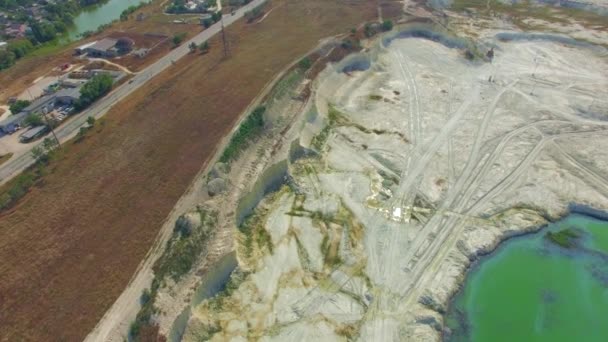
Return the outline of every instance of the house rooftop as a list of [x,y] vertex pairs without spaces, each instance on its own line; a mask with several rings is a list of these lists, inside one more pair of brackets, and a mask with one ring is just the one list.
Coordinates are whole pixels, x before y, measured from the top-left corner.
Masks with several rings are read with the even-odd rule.
[[26,112],[32,112],[36,111],[50,102],[54,100],[56,96],[54,94],[52,95],[47,95],[39,98],[35,100],[28,106],[22,111]]
[[62,89],[56,93],[55,92],[55,97],[69,97],[76,98],[76,99],[80,97],[80,87],[76,87],[74,88],[66,88]]
[[88,48],[93,49],[99,51],[105,51],[109,50],[115,46],[117,42],[117,40],[109,38],[104,38],[91,46]]
[[90,42],[82,45],[76,48],[76,50],[82,51],[96,44],[99,41],[92,41],[94,42]]
[[25,119],[25,118],[28,114],[25,112],[20,112],[20,113],[12,115],[0,122],[0,127],[4,127],[9,126],[12,124],[18,123],[23,120]]
[[45,126],[38,126],[30,129],[21,135],[20,138],[24,140],[29,140],[34,138],[39,134],[47,129],[47,127]]

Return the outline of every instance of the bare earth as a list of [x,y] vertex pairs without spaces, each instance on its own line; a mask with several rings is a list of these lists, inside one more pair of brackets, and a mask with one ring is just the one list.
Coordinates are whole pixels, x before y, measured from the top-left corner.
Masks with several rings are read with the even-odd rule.
[[[511,31],[516,40],[499,39],[500,30],[483,30],[479,44],[484,55],[490,45],[496,49],[493,62],[467,61],[462,51],[422,38],[401,38],[384,45],[377,39],[367,51],[330,67],[314,81],[315,94],[307,105],[290,113],[296,122],[285,139],[318,151],[320,156],[289,161],[290,185],[264,198],[253,215],[234,233],[240,271],[244,273],[231,293],[202,302],[193,309],[183,340],[283,340],[439,341],[443,320],[441,314],[462,280],[468,264],[480,253],[490,251],[506,236],[535,229],[565,214],[569,203],[579,203],[603,210],[608,210],[608,154],[603,147],[608,143],[608,82],[606,50],[600,47],[583,47]],[[290,152],[286,148],[274,156],[274,163],[286,160]]]

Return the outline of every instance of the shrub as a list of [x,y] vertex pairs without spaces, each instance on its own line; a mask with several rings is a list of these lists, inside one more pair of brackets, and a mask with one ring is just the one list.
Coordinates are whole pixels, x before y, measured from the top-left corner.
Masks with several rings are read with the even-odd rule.
[[364,33],[367,38],[369,38],[373,36],[376,32],[374,28],[373,28],[371,24],[367,23],[366,23],[364,27]]
[[305,70],[309,69],[312,65],[310,58],[306,57],[305,56],[298,64],[298,65],[301,69]]
[[181,32],[183,33],[178,33],[173,36],[172,40],[174,47],[176,47],[180,45],[184,40],[186,36],[186,33]]
[[201,53],[205,53],[209,51],[209,43],[206,41],[204,42],[198,46],[198,48]]
[[81,110],[87,107],[91,104],[96,100],[104,96],[111,90],[113,83],[114,79],[110,75],[105,73],[101,73],[91,78],[88,82],[84,84],[80,91],[80,95],[79,99],[75,102],[75,107],[77,110]]
[[44,123],[41,115],[35,113],[31,113],[25,118],[24,123],[27,126],[31,126],[35,127],[38,126],[42,126]]
[[382,30],[385,31],[391,31],[393,28],[393,22],[390,20],[385,20],[382,24]]
[[0,210],[3,210],[7,208],[11,205],[12,200],[11,196],[7,193],[3,193],[5,194],[0,195]]
[[264,120],[263,115],[266,109],[264,106],[258,107],[246,118],[237,131],[232,137],[228,145],[220,158],[220,162],[225,163],[229,163],[238,157],[247,143],[256,137],[261,133],[264,126]]
[[11,110],[12,114],[16,114],[20,112],[28,106],[29,106],[31,102],[26,100],[18,100],[10,106],[10,112]]

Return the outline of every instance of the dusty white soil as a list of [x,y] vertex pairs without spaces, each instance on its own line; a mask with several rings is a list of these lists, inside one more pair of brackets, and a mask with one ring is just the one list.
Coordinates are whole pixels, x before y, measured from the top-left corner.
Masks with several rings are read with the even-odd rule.
[[[484,43],[496,46],[493,63],[466,61],[462,52],[423,38],[396,39],[387,47],[377,44],[362,56],[372,61],[369,70],[341,73],[348,60],[325,71],[315,82],[314,114],[307,108],[294,114],[304,119],[289,132],[306,147],[319,149],[319,156],[290,163],[291,186],[265,199],[251,223],[253,238],[248,243],[243,233],[236,233],[240,266],[250,272],[230,296],[208,301],[195,308],[183,340],[192,342],[213,331],[212,340],[336,341],[350,338],[366,341],[439,341],[442,324],[441,313],[461,282],[467,266],[478,254],[491,250],[503,237],[533,229],[567,212],[567,204],[574,202],[608,210],[608,95],[608,65],[605,52],[546,41],[522,41],[502,42],[486,31]],[[287,155],[278,153],[277,161]]]

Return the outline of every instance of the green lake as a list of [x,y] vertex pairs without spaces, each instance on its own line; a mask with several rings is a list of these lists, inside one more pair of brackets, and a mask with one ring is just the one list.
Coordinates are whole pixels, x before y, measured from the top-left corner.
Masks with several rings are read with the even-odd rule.
[[[553,223],[538,233],[514,238],[501,245],[494,253],[484,258],[470,270],[463,288],[454,298],[446,318],[446,324],[451,331],[443,339],[450,342],[521,341],[558,342],[565,341],[608,342],[608,222],[577,214],[573,214],[558,222]],[[547,232],[563,232],[567,229],[574,232],[577,237],[569,248],[559,246],[546,238]]]
[[69,40],[75,40],[79,39],[81,34],[88,31],[95,31],[99,26],[110,23],[114,20],[119,19],[122,12],[130,6],[137,5],[143,1],[141,0],[110,0],[101,4],[87,7],[78,15],[74,19],[74,24],[68,31],[68,36]]

